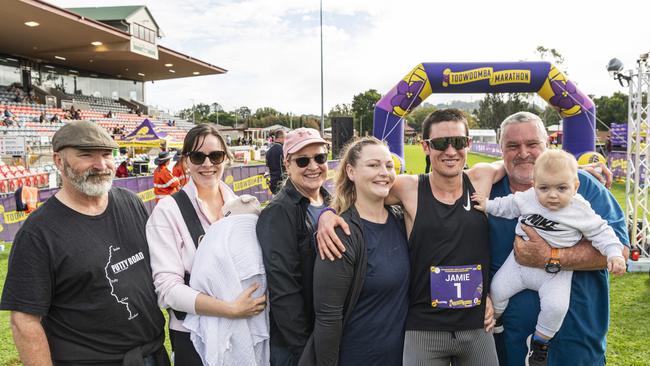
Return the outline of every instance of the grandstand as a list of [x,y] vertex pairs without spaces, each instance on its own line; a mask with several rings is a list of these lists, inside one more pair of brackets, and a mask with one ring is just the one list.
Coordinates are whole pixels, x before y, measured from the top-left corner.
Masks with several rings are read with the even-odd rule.
[[[0,163],[0,193],[11,192],[22,185],[46,187],[51,183],[47,180],[55,169],[52,163],[51,138],[58,129],[74,117],[94,121],[112,133],[129,134],[147,117],[157,129],[177,140],[182,140],[192,123],[168,116],[163,117],[145,103],[145,82],[150,81],[225,73],[226,70],[159,45],[158,41],[162,33],[151,13],[145,6],[63,9],[39,0],[11,0],[11,6],[3,7],[3,20],[0,24],[0,85],[1,139],[19,135],[25,138],[26,156],[2,156]],[[11,118],[3,116],[6,109]]]

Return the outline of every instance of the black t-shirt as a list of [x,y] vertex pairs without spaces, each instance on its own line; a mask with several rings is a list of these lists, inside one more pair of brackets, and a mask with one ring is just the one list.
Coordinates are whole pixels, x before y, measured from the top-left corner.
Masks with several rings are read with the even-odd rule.
[[29,217],[16,236],[9,259],[8,271],[0,305],[1,310],[13,310],[42,316],[42,323],[47,336],[53,359],[58,363],[86,363],[92,361],[118,361],[129,350],[163,337],[164,318],[156,302],[145,232],[147,211],[136,195],[124,189],[113,187],[109,193],[109,202],[106,211],[96,216],[87,216],[70,209],[53,196]]
[[475,191],[467,175],[463,174],[463,194],[454,204],[450,205],[440,202],[433,196],[428,175],[419,175],[417,212],[409,241],[409,246],[411,262],[410,305],[406,326],[406,330],[434,330],[451,331],[483,328],[486,296],[489,289],[489,269],[490,259],[488,222],[485,214],[473,208],[470,197]]

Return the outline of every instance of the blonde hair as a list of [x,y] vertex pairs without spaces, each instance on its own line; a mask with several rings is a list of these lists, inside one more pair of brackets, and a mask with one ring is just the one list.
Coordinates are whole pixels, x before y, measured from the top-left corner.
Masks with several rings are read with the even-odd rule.
[[354,139],[345,146],[338,166],[336,170],[335,179],[335,190],[334,199],[331,206],[340,213],[347,211],[356,201],[356,194],[354,182],[350,180],[347,174],[346,169],[348,165],[355,167],[360,157],[362,149],[366,146],[373,145],[377,145],[386,146],[384,142],[372,136],[360,138]]
[[536,177],[542,172],[546,173],[569,172],[577,179],[578,179],[577,173],[578,165],[574,156],[566,151],[557,149],[548,149],[538,156],[535,162],[534,169],[534,177]]

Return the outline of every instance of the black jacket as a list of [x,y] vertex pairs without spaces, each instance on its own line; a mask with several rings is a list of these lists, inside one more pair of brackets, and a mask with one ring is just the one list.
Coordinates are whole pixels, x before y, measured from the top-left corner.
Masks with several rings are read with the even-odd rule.
[[[307,209],[310,201],[297,191],[291,181],[287,181],[283,188],[262,212],[258,220],[256,231],[262,250],[267,279],[270,304],[270,341],[272,345],[286,347],[293,353],[299,356],[313,329],[314,318],[313,303],[313,269],[316,252],[314,229],[308,218]],[[327,205],[330,200],[329,193],[321,186],[321,192]]]
[[[317,259],[314,266],[314,289],[315,325],[313,333],[309,339],[298,364],[304,366],[316,365],[323,366],[334,366],[339,364],[339,351],[344,327],[355,307],[363,287],[367,269],[367,249],[364,237],[361,219],[356,208],[352,207],[340,215],[348,223],[351,235],[347,236],[339,226],[335,229],[346,249],[341,259],[333,261]],[[403,223],[403,215],[400,208],[387,206],[389,213]]]

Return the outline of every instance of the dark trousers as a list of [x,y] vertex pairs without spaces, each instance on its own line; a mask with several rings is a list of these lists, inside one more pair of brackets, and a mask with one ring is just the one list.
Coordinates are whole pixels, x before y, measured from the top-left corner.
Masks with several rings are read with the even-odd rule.
[[273,178],[273,176],[270,180],[270,187],[269,187],[273,195],[275,195],[279,192],[282,187],[281,182],[282,184],[282,180],[279,178]]
[[203,365],[200,357],[196,351],[190,337],[190,332],[182,332],[170,329],[169,331],[173,354],[174,362],[174,366],[201,366]]
[[271,344],[270,347],[270,366],[296,366],[300,358],[300,354],[295,354],[291,352],[288,348]]

